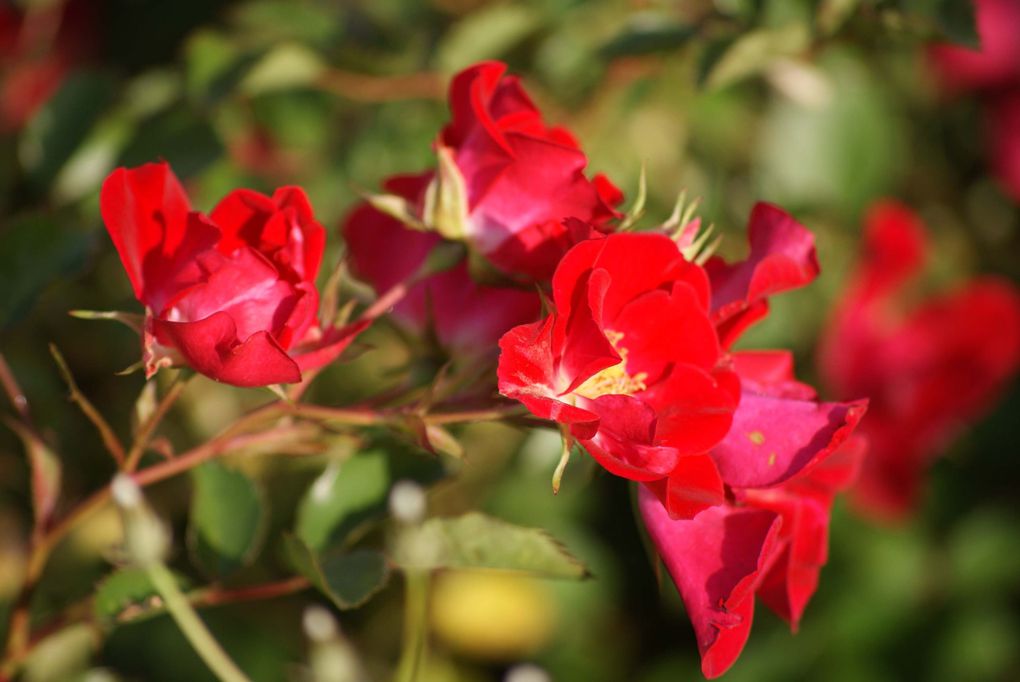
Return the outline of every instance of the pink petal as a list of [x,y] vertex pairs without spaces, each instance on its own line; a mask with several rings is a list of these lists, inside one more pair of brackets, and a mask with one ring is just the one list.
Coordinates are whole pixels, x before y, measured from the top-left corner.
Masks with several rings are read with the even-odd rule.
[[695,631],[702,660],[702,672],[708,679],[718,677],[733,665],[747,640],[753,618],[754,592],[761,578],[761,573],[771,560],[780,524],[778,515],[769,511],[737,508],[726,505],[712,506],[689,520],[673,520],[653,493],[642,486],[639,490],[639,507],[644,523],[655,546],[679,591]]
[[810,464],[823,458],[838,447],[849,437],[866,410],[867,400],[848,403],[824,403],[767,396],[745,392],[735,413],[730,431],[712,453],[727,484],[734,488],[769,487],[789,479]]

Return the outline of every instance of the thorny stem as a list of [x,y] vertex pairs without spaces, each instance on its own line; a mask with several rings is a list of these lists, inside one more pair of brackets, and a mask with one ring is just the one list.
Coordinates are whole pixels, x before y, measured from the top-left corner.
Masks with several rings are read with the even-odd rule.
[[70,398],[81,410],[98,431],[105,447],[112,457],[119,468],[125,464],[125,451],[123,445],[103,415],[81,390],[63,356],[55,344],[50,344],[50,351],[61,375],[68,387]]
[[220,680],[224,682],[249,682],[249,678],[241,671],[209,631],[177,584],[172,574],[162,562],[155,562],[144,566],[145,571],[156,591],[163,600],[167,610],[197,653]]
[[[407,412],[402,410],[378,411],[361,408],[337,408],[309,405],[293,405],[278,401],[258,407],[228,427],[218,435],[170,460],[164,461],[131,474],[138,486],[145,487],[172,477],[226,452],[264,440],[279,438],[279,429],[270,429],[253,434],[245,432],[263,423],[285,416],[357,426],[384,425],[398,423]],[[31,597],[52,552],[63,538],[84,519],[107,504],[111,496],[110,486],[103,486],[77,505],[63,518],[47,529],[31,547],[22,588],[11,617],[3,666],[0,670],[0,675],[12,673],[16,662],[22,659],[30,642],[29,608]],[[469,422],[499,420],[519,415],[522,409],[514,404],[484,409],[423,415],[422,419],[428,424],[445,425]],[[21,395],[16,391],[12,393],[3,377],[6,364],[0,364],[0,378],[9,394]],[[168,411],[172,389],[162,401]]]

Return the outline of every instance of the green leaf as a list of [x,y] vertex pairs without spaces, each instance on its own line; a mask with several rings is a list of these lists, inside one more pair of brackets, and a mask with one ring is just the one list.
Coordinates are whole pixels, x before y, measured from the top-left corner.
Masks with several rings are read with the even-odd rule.
[[217,134],[208,120],[182,106],[162,112],[139,123],[134,137],[124,150],[118,163],[125,166],[135,166],[162,158],[168,162],[179,176],[188,177],[200,172],[222,156],[224,148]]
[[28,682],[49,682],[74,679],[87,669],[93,655],[98,647],[97,635],[91,625],[78,623],[61,629],[45,638],[34,647],[25,662],[23,675],[18,678]]
[[617,35],[599,49],[600,56],[609,60],[621,57],[651,54],[675,50],[687,44],[696,34],[695,28],[687,25],[663,22],[653,24],[643,19],[639,21],[633,21]]
[[435,460],[399,452],[387,452],[375,450],[358,454],[342,462],[332,462],[313,483],[300,503],[297,514],[296,536],[313,549],[320,550],[327,545],[336,545],[346,542],[352,531],[381,517],[385,512],[389,490],[395,481],[406,478],[425,484],[434,482],[443,475],[442,465]]
[[227,574],[251,562],[259,551],[264,535],[266,516],[262,496],[255,484],[242,472],[230,469],[218,462],[209,462],[195,469],[193,474],[195,488],[192,500],[188,538],[188,545],[195,563],[211,576]]
[[503,3],[489,5],[469,14],[450,29],[440,42],[436,54],[436,64],[442,71],[453,72],[485,59],[498,58],[540,28],[542,24],[542,15],[537,6]]
[[38,189],[42,190],[48,187],[61,168],[87,136],[102,114],[111,102],[114,94],[114,83],[107,75],[94,72],[77,72],[68,78],[53,97],[37,115],[32,118],[25,132],[20,151],[21,158],[28,172],[29,181]]
[[360,549],[348,552],[339,549],[328,550],[320,555],[298,538],[288,535],[285,539],[285,549],[296,569],[331,600],[340,609],[353,609],[363,604],[387,584],[390,574],[389,565],[384,555],[376,550]]
[[[101,623],[114,622],[132,608],[147,609],[151,606],[150,600],[157,594],[143,568],[127,567],[118,570],[105,577],[97,587],[93,602],[93,612]],[[190,585],[186,577],[175,573],[175,577],[182,589],[187,589]]]
[[761,28],[746,33],[731,42],[714,44],[707,49],[702,61],[699,80],[706,88],[713,89],[725,87],[745,78],[763,72],[777,59],[798,54],[809,46],[810,36],[807,26],[798,22],[775,28]]
[[459,517],[430,519],[419,528],[408,530],[396,550],[396,563],[409,569],[494,569],[524,572],[546,577],[581,579],[589,576],[588,568],[543,530],[513,525],[479,513],[474,512]]
[[78,270],[85,261],[88,239],[84,234],[66,229],[54,218],[38,215],[29,215],[8,222],[0,231],[0,329],[8,328],[25,316],[38,301],[40,295],[50,284]]

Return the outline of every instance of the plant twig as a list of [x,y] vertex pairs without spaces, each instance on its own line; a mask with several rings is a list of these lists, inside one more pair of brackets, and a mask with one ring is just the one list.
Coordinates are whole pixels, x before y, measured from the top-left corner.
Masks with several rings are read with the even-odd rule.
[[0,353],[0,382],[13,408],[24,423],[31,425],[31,414],[27,397],[22,390],[2,353]]
[[98,431],[105,447],[111,455],[119,468],[125,465],[125,452],[124,447],[110,425],[104,417],[79,388],[68,365],[56,345],[51,343],[49,347],[52,356],[64,381],[68,385],[70,399],[78,405],[81,410]]
[[124,463],[123,470],[129,473],[135,471],[157,427],[186,388],[188,381],[178,376],[174,381],[170,388],[158,404],[154,412],[145,423],[141,425],[130,450],[127,454]]

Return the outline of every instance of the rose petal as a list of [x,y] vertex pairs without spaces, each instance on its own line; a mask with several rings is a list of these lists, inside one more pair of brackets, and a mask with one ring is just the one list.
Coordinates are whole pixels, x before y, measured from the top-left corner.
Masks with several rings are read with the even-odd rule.
[[639,489],[639,509],[650,536],[678,588],[695,631],[702,660],[702,672],[708,679],[718,677],[728,670],[737,659],[748,637],[753,617],[754,592],[761,578],[761,573],[773,557],[780,522],[777,514],[768,511],[721,506],[710,507],[691,520],[673,520],[653,493],[641,485]]
[[725,482],[735,488],[772,486],[789,479],[813,462],[819,460],[837,448],[849,437],[866,410],[868,401],[845,403],[822,403],[760,395],[745,392],[733,417],[732,428],[712,452]]
[[767,203],[757,203],[753,209],[749,221],[750,254],[746,260],[730,265],[718,258],[709,259],[705,267],[712,284],[712,316],[719,325],[724,323],[736,328],[721,336],[731,343],[750,322],[738,320],[747,315],[759,320],[768,310],[760,307],[765,298],[780,292],[805,285],[814,279],[819,271],[813,235],[782,209]]
[[161,310],[167,301],[181,288],[195,283],[201,275],[193,263],[198,254],[211,248],[219,238],[219,231],[198,214],[190,214],[188,197],[167,163],[153,163],[132,169],[118,168],[105,179],[100,196],[100,209],[105,224],[131,282],[137,299],[155,310]]
[[263,331],[256,332],[242,342],[238,338],[234,321],[225,313],[216,313],[204,319],[191,322],[175,322],[159,319],[153,321],[158,336],[168,339],[180,352],[189,366],[201,373],[222,382],[243,387],[251,387],[282,383],[294,383],[301,380],[301,373],[297,365],[268,333]]

